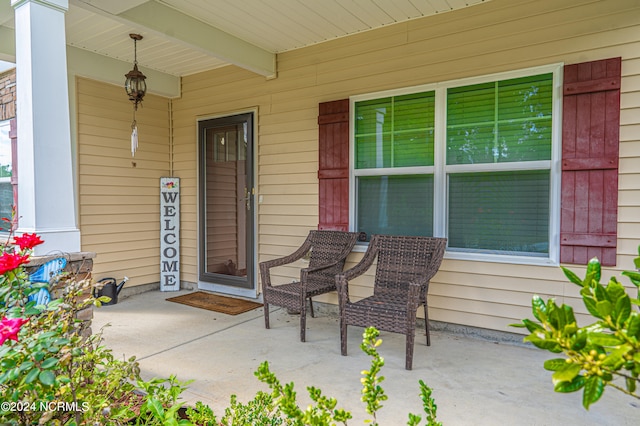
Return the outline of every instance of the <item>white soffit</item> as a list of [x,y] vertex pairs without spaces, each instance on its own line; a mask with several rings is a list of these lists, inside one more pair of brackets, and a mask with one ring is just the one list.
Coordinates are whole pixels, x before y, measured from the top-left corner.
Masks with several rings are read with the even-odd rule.
[[[269,78],[276,76],[276,54],[285,52],[389,25],[481,4],[491,0],[69,0],[69,9],[66,14],[66,38],[69,46],[94,54],[126,62],[133,61],[133,42],[129,37],[129,33],[139,33],[145,38],[137,43],[139,68],[144,72],[150,70],[176,77],[188,75],[233,64]],[[10,0],[0,0],[0,59],[11,60],[15,55],[14,40],[7,36],[13,31],[13,10]]]

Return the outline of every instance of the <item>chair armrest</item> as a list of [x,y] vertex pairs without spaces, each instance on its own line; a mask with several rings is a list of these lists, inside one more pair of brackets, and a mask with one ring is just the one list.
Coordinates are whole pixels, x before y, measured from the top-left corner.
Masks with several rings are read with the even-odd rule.
[[308,237],[303,244],[294,252],[286,256],[261,262],[260,263],[261,267],[263,264],[268,269],[275,267],[284,265],[295,262],[295,261],[301,259],[308,252],[311,247],[311,242]]
[[365,273],[371,266],[377,255],[377,240],[375,235],[374,235],[362,259],[353,267],[336,275],[336,286],[339,298],[340,309],[342,312],[344,308],[349,302],[348,282],[353,279]]
[[348,287],[348,282],[344,273],[335,275],[336,284],[336,288],[338,295],[339,309],[341,316],[344,311],[345,306],[350,303]]
[[286,256],[261,262],[259,264],[259,268],[262,282],[263,290],[268,287],[271,287],[270,269],[274,267],[281,266],[292,263],[302,258],[311,248],[311,238],[308,236],[302,245],[294,252]]
[[438,271],[443,259],[446,247],[447,242],[447,238],[434,238],[436,241],[434,249],[431,253],[430,261],[427,270],[426,281],[427,285],[428,283]]
[[339,259],[335,261],[330,263],[319,265],[313,267],[304,268],[300,271],[306,271],[306,273],[317,272],[334,266],[343,260]]
[[407,296],[407,311],[410,312],[415,311],[421,299],[421,294],[423,287],[424,289],[425,284],[416,282],[409,282],[409,288]]
[[356,265],[349,269],[343,272],[347,281],[351,280],[365,273],[371,266],[377,255],[377,243],[374,235],[363,257]]

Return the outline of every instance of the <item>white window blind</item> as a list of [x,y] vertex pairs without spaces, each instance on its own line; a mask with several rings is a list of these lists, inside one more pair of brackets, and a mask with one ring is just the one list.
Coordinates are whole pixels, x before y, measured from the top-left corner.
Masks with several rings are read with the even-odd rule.
[[449,251],[549,258],[554,215],[554,118],[556,113],[554,90],[559,86],[552,67],[547,72],[523,71],[492,78],[476,78],[466,84],[462,81],[387,92],[383,96],[367,95],[353,98],[353,159],[352,163],[353,195],[353,229],[368,234],[425,235],[447,236]]

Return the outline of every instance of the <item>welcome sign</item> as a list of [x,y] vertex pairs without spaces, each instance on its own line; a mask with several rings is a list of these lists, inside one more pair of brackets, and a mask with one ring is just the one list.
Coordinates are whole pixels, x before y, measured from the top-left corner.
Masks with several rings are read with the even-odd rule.
[[160,245],[161,253],[160,258],[161,262],[160,267],[160,287],[161,291],[178,291],[180,287],[180,253],[179,249],[180,201],[179,193],[180,191],[179,178],[161,177],[160,196],[161,240]]

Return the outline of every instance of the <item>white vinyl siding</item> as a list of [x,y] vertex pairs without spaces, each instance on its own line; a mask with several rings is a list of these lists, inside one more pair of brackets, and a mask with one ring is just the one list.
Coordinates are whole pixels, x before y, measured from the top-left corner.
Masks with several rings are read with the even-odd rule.
[[[172,101],[173,133],[173,170],[181,178],[182,278],[188,281],[197,281],[197,170],[197,118],[223,114],[255,107],[258,112],[257,140],[258,146],[257,184],[258,202],[258,260],[265,260],[291,253],[318,223],[318,104],[358,95],[561,63],[569,64],[622,56],[622,68],[619,189],[618,267],[604,269],[603,276],[608,277],[632,266],[640,241],[640,77],[640,9],[637,1],[595,2],[542,0],[533,2],[515,2],[511,0],[494,0],[473,7],[369,31],[306,48],[278,54],[278,77],[271,80],[231,66],[183,77],[181,97]],[[567,282],[559,268],[534,264],[494,263],[495,256],[475,256],[475,261],[458,258],[467,254],[449,253],[430,285],[430,317],[435,320],[505,331],[517,331],[507,326],[529,315],[532,294],[555,297],[559,303],[570,303],[579,315],[584,312],[576,286]],[[349,294],[355,298],[369,296],[372,278],[366,275],[352,284]],[[289,282],[299,276],[299,268],[290,268],[278,273],[274,280]],[[445,209],[444,195],[435,192],[434,205]],[[319,302],[337,303],[335,293],[318,297]],[[442,212],[433,226],[444,229],[446,212]],[[353,253],[347,266],[360,259],[362,253]],[[435,170],[434,178],[443,179],[444,170]],[[572,268],[581,275],[585,268]]]
[[122,87],[102,83],[78,77],[76,81],[78,110],[77,136],[78,144],[79,207],[82,250],[98,253],[94,260],[93,275],[95,279],[113,277],[119,280],[124,276],[130,277],[127,287],[160,282],[160,177],[170,176],[170,150],[169,139],[168,100],[147,93],[143,105],[136,113],[139,136],[139,146],[134,158],[131,154],[131,126],[133,107]]

